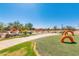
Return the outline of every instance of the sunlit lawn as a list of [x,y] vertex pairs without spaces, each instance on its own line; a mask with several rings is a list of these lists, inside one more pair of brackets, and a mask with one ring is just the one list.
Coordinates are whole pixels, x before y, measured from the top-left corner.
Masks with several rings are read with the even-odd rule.
[[11,47],[0,51],[0,56],[35,56],[36,55],[34,51],[33,50],[32,43],[34,42],[24,42],[26,43],[22,43]]
[[[73,55],[74,57],[75,55],[78,56],[79,56],[79,36],[77,35],[74,36],[75,39],[73,39],[77,42],[72,44],[70,43],[61,43],[60,39],[61,41],[60,37],[61,39],[61,35],[59,36],[53,36],[42,38],[41,38],[38,40],[36,40],[37,44],[37,49],[40,54],[41,55],[46,56],[44,55],[48,56],[52,56],[50,55],[55,56],[68,56],[66,55],[71,56]],[[68,38],[67,40],[66,38],[65,42],[69,42]]]
[[[75,39],[74,39],[76,43],[70,44],[72,43],[61,43],[61,38],[60,40],[61,36],[62,35],[58,35],[56,36],[52,36],[41,38],[40,39],[29,42],[25,42],[11,47],[0,51],[0,56],[36,56],[36,55],[33,49],[32,44],[34,41],[37,43],[37,51],[38,51],[40,55],[45,56],[79,56],[79,36],[77,35],[74,36]],[[68,39],[66,39],[65,42],[70,42],[70,40]]]

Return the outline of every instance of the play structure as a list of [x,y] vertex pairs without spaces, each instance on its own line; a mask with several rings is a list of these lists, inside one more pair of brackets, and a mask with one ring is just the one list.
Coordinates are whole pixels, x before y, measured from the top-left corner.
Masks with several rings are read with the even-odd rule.
[[67,33],[71,33],[72,36],[74,36],[74,32],[70,30],[65,30],[62,35],[68,36],[67,35],[69,34]]
[[[74,37],[74,32],[70,30],[65,30],[62,35],[61,42],[64,43],[64,41],[67,37],[71,42],[72,43],[76,42],[74,40],[74,39],[73,35]],[[71,33],[71,36],[68,34]]]

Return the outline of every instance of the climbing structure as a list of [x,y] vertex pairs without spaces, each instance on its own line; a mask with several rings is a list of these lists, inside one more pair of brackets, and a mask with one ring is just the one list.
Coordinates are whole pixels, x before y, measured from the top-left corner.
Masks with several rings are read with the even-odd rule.
[[[64,43],[64,41],[67,37],[71,42],[71,43],[75,42],[73,36],[74,36],[74,32],[70,30],[65,30],[62,35],[61,42]],[[72,36],[69,36],[69,32],[70,32]]]

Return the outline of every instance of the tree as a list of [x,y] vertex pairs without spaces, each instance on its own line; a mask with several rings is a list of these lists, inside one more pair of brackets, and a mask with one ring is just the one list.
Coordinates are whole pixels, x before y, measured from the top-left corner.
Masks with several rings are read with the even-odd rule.
[[61,28],[63,31],[65,28],[62,23]]
[[50,32],[50,28],[47,28],[47,31]]
[[75,28],[71,26],[66,26],[66,29],[69,30],[75,30]]
[[10,23],[8,24],[8,28],[12,28],[15,27],[17,29],[21,30],[22,26],[23,28],[23,24],[22,24],[18,21],[14,21],[16,22]]
[[4,25],[1,21],[0,23],[0,32],[3,32],[4,30]]
[[57,26],[54,26],[53,29],[55,32],[56,33],[57,28],[58,30]]
[[31,23],[27,23],[26,25],[25,23],[25,28],[29,30],[31,30],[33,26],[33,24]]
[[57,26],[54,26],[53,29],[56,30],[58,29]]

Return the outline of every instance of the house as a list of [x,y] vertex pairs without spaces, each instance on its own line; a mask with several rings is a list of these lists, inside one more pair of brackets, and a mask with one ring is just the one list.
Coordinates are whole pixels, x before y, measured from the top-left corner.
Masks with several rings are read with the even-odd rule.
[[19,30],[15,28],[12,28],[8,31],[8,35],[9,34],[14,36],[19,35],[20,31]]

